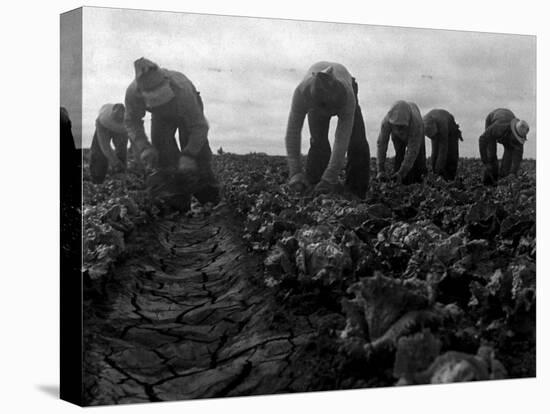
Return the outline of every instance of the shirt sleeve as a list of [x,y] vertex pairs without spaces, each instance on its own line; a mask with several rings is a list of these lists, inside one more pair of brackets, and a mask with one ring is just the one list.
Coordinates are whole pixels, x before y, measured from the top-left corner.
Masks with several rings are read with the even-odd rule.
[[446,119],[442,122],[438,122],[438,141],[439,139],[438,148],[438,152],[437,159],[434,173],[438,174],[442,173],[444,170],[447,162],[448,152],[449,130],[448,125],[448,120]]
[[127,131],[128,137],[136,149],[138,154],[151,145],[148,141],[144,127],[143,119],[145,116],[146,110],[144,100],[138,96],[134,83],[127,88],[125,99],[125,105],[126,109],[125,112],[124,125]]
[[511,172],[512,174],[517,175],[522,161],[524,149],[524,148],[523,144],[521,146],[515,149],[512,155]]
[[335,133],[335,138],[332,153],[327,167],[322,177],[322,179],[332,184],[337,183],[339,174],[345,163],[345,157],[349,144],[354,122],[355,110],[355,102],[348,104],[346,109],[343,114],[338,116],[338,121]]
[[488,128],[479,138],[479,144],[480,156],[483,164],[488,165],[492,164],[497,162],[497,150],[496,139],[491,133]]
[[380,132],[377,141],[377,154],[378,168],[378,172],[381,173],[385,172],[385,165],[387,150],[388,145],[391,131],[391,127],[388,119],[388,115],[386,115],[383,120],[381,124]]
[[424,142],[424,130],[422,118],[418,109],[415,106],[412,111],[411,121],[409,131],[409,135],[404,158],[398,173],[403,177],[409,173],[413,166]]
[[305,103],[299,87],[294,92],[292,100],[290,113],[288,118],[287,127],[285,138],[285,142],[287,154],[287,159],[289,170],[289,176],[291,177],[301,172],[302,171],[301,160],[301,134],[306,113]]
[[109,163],[113,163],[116,158],[116,155],[110,144],[111,140],[111,134],[109,130],[103,126],[96,120],[96,129],[98,141],[99,146],[102,152],[105,156],[108,159]]
[[182,154],[191,156],[192,157],[197,157],[207,141],[209,126],[204,114],[202,100],[199,94],[194,89],[187,89],[182,91],[182,95],[180,98],[182,103],[183,113],[181,114],[184,119],[185,124],[189,130],[189,137],[187,145],[182,150]]
[[498,141],[498,139],[504,136],[508,131],[510,127],[508,122],[498,122],[498,121],[493,123],[486,129],[482,135],[489,137]]

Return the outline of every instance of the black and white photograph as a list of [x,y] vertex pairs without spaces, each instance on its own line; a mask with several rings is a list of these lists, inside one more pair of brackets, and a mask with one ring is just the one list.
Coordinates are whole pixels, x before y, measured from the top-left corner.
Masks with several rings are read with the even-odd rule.
[[549,405],[548,310],[549,219],[548,153],[549,27],[543,2],[401,0],[359,2],[355,1],[155,0],[60,0],[54,4],[29,1],[6,4],[2,17],[2,200],[1,390],[0,413],[76,413],[86,409],[127,413],[319,414],[350,413],[545,413]]
[[[77,171],[61,175],[61,220],[62,312],[61,398],[86,406],[391,387],[448,383],[536,378],[536,201],[537,120],[536,115],[536,35],[527,35],[112,8],[84,7],[61,14],[61,171]],[[64,324],[62,315],[74,317],[71,306],[79,306],[81,333]],[[83,300],[64,304],[64,297],[75,295],[62,285],[70,277]],[[81,366],[63,358],[64,346],[79,354]]]

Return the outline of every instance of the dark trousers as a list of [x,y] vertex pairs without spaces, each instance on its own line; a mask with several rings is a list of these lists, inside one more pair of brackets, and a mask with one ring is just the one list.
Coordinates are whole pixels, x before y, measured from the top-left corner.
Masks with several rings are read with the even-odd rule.
[[[496,139],[490,136],[484,134],[479,137],[479,143],[480,153],[481,159],[485,167],[483,175],[483,183],[486,185],[495,185],[498,178],[499,169],[497,155],[497,144]],[[487,120],[486,123],[487,126]]]
[[485,167],[483,178],[483,183],[487,185],[495,185],[499,177],[504,177],[510,174],[517,174],[523,157],[523,146],[508,145],[504,145],[504,150],[502,159],[499,167],[497,156],[497,141],[492,137],[480,136],[480,154]]
[[523,154],[523,146],[519,147],[513,146],[504,146],[504,150],[503,155],[500,166],[500,177],[504,177],[510,174],[517,174],[522,160]]
[[[411,169],[407,175],[402,178],[402,183],[407,185],[409,184],[422,182],[423,176],[427,173],[426,160],[426,153],[424,139],[422,143],[416,159]],[[397,138],[392,135],[392,140],[396,154],[394,161],[394,173],[396,173],[400,168],[404,159],[407,145],[406,143]]]
[[[346,185],[353,193],[361,198],[364,198],[368,189],[370,176],[370,151],[366,136],[365,127],[360,107],[357,101],[354,118],[354,122],[347,152],[346,179]],[[331,149],[328,137],[330,118],[327,114],[314,109],[308,112],[308,122],[311,135],[310,144],[306,165],[306,174],[307,178],[311,184],[317,184],[320,180],[327,166],[331,156]],[[357,88],[355,83],[354,88],[357,100]]]
[[[153,112],[151,120],[151,140],[153,147],[159,152],[159,168],[162,170],[177,170],[179,160],[181,153],[176,142],[175,134],[178,130],[180,147],[183,148],[187,145],[189,137],[189,131],[182,117],[165,116],[161,114]],[[209,145],[207,141],[196,158],[199,170],[198,175],[198,183],[192,190],[192,194],[202,203],[219,201],[219,185],[211,167],[212,153]]]
[[[456,177],[456,173],[458,165],[459,153],[459,134],[451,132],[449,134],[447,146],[447,154],[446,163],[441,175],[445,180],[452,180]],[[435,169],[439,155],[439,149],[440,143],[438,138],[431,140],[432,146],[432,157],[431,155],[432,171],[436,172]]]
[[[103,183],[107,174],[109,165],[109,161],[101,149],[98,140],[97,132],[95,130],[91,145],[90,168],[90,172],[93,183]],[[117,158],[126,166],[127,160],[127,152],[128,140],[127,136],[115,134],[111,136]]]

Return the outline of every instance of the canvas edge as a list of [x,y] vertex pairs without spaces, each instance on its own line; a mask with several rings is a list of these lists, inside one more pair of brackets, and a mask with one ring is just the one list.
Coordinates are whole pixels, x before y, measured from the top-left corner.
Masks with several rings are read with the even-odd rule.
[[[60,398],[64,400],[80,406],[84,406],[83,385],[83,349],[82,250],[82,153],[77,144],[79,137],[68,136],[60,130],[60,280]],[[69,114],[71,120],[77,121],[81,126],[82,110],[82,7],[60,14],[60,106],[67,106],[67,96],[72,97]]]

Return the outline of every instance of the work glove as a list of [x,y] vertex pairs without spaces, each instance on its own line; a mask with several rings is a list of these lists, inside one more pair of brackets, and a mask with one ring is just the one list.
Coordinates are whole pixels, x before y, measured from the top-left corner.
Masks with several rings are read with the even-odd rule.
[[140,158],[143,163],[146,167],[151,169],[156,167],[158,163],[158,152],[155,148],[151,147],[148,147],[141,152]]
[[388,180],[388,175],[383,171],[382,171],[378,173],[376,177],[377,180],[384,182]]
[[403,177],[399,171],[398,171],[391,176],[391,180],[396,183],[398,184],[402,184],[403,178]]
[[117,157],[113,157],[113,158],[110,162],[111,168],[114,174],[115,173],[120,173],[124,171],[125,171],[126,167],[124,163]]
[[196,172],[198,169],[198,165],[196,161],[191,157],[186,155],[182,155],[179,160],[178,170],[181,172]]
[[303,173],[298,173],[294,175],[293,175],[289,181],[289,186],[292,191],[301,194],[305,192],[310,186],[310,185],[307,179]]
[[315,196],[323,194],[327,194],[335,192],[336,188],[336,184],[332,184],[327,181],[322,179],[315,187],[313,194]]

